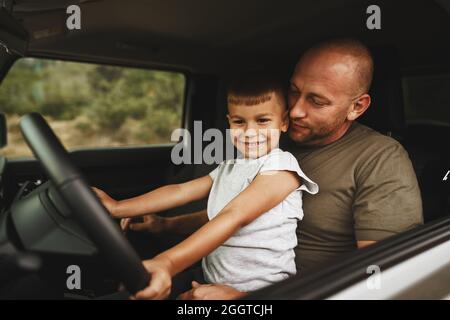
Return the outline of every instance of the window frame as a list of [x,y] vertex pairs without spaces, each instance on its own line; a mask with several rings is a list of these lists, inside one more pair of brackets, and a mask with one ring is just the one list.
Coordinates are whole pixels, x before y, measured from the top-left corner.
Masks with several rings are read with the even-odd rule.
[[[180,68],[161,67],[150,64],[119,61],[112,59],[98,60],[100,59],[85,59],[81,57],[76,58],[59,55],[47,55],[38,55],[16,56],[2,67],[0,75],[0,87],[7,77],[11,70],[17,62],[23,59],[36,59],[58,61],[62,61],[72,63],[80,63],[116,67],[135,69],[141,69],[151,71],[156,71],[177,73],[182,75],[184,79],[184,89],[180,123],[179,128],[184,129],[189,127],[189,110],[186,110],[191,106],[190,99],[192,88],[192,75],[188,70]],[[96,151],[141,149],[167,147],[172,147],[178,142],[168,142],[166,143],[144,144],[128,145],[114,146],[76,147],[68,148],[68,153],[88,151]],[[32,156],[4,156],[10,161],[19,161],[36,158]]]
[[419,67],[411,69],[407,69],[402,72],[401,79],[401,83],[403,107],[404,120],[406,126],[418,124],[430,124],[438,126],[446,127],[450,127],[450,120],[448,123],[444,122],[440,122],[433,120],[425,119],[408,121],[407,114],[407,109],[406,88],[405,83],[407,78],[415,78],[434,77],[445,76],[450,78],[450,66],[438,68],[439,67]]
[[450,215],[390,237],[365,248],[357,249],[347,254],[337,261],[332,262],[289,279],[282,282],[257,291],[243,298],[244,300],[251,299],[273,299],[292,300],[327,299],[360,282],[365,281],[371,275],[367,273],[367,267],[373,265],[379,266],[382,271],[402,263],[413,257],[417,256],[450,240]]

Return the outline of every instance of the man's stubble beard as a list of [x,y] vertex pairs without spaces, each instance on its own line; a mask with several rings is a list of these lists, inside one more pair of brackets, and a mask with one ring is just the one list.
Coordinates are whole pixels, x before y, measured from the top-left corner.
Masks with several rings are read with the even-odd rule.
[[312,146],[316,145],[316,142],[319,142],[334,134],[336,132],[344,125],[346,118],[341,120],[337,119],[332,123],[321,127],[317,130],[313,130],[310,126],[306,127],[309,129],[309,134],[305,136],[301,136],[300,139],[296,137],[295,132],[293,135],[289,129],[289,137],[296,143],[307,146]]

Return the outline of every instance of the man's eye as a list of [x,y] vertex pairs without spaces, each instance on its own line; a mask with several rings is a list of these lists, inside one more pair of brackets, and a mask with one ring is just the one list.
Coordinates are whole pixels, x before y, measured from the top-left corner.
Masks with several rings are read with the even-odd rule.
[[326,103],[320,101],[314,100],[316,99],[311,99],[312,102],[315,106],[322,107],[326,105]]

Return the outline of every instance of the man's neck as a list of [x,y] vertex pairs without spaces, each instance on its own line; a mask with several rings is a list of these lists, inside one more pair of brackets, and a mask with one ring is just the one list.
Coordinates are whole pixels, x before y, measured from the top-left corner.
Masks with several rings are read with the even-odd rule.
[[317,146],[325,146],[334,142],[340,139],[346,134],[353,123],[353,121],[349,121],[347,122],[346,122],[334,133],[318,143]]

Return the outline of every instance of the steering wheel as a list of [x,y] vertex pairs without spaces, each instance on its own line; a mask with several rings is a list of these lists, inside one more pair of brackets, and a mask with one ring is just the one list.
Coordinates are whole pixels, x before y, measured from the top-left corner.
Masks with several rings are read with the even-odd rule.
[[150,277],[137,254],[120,230],[110,217],[107,210],[102,204],[92,190],[81,173],[72,163],[68,153],[42,116],[37,113],[31,113],[24,116],[20,122],[20,129],[28,145],[47,173],[59,194],[71,210],[73,216],[89,236],[118,277],[122,280],[127,290],[134,294],[148,285]]

